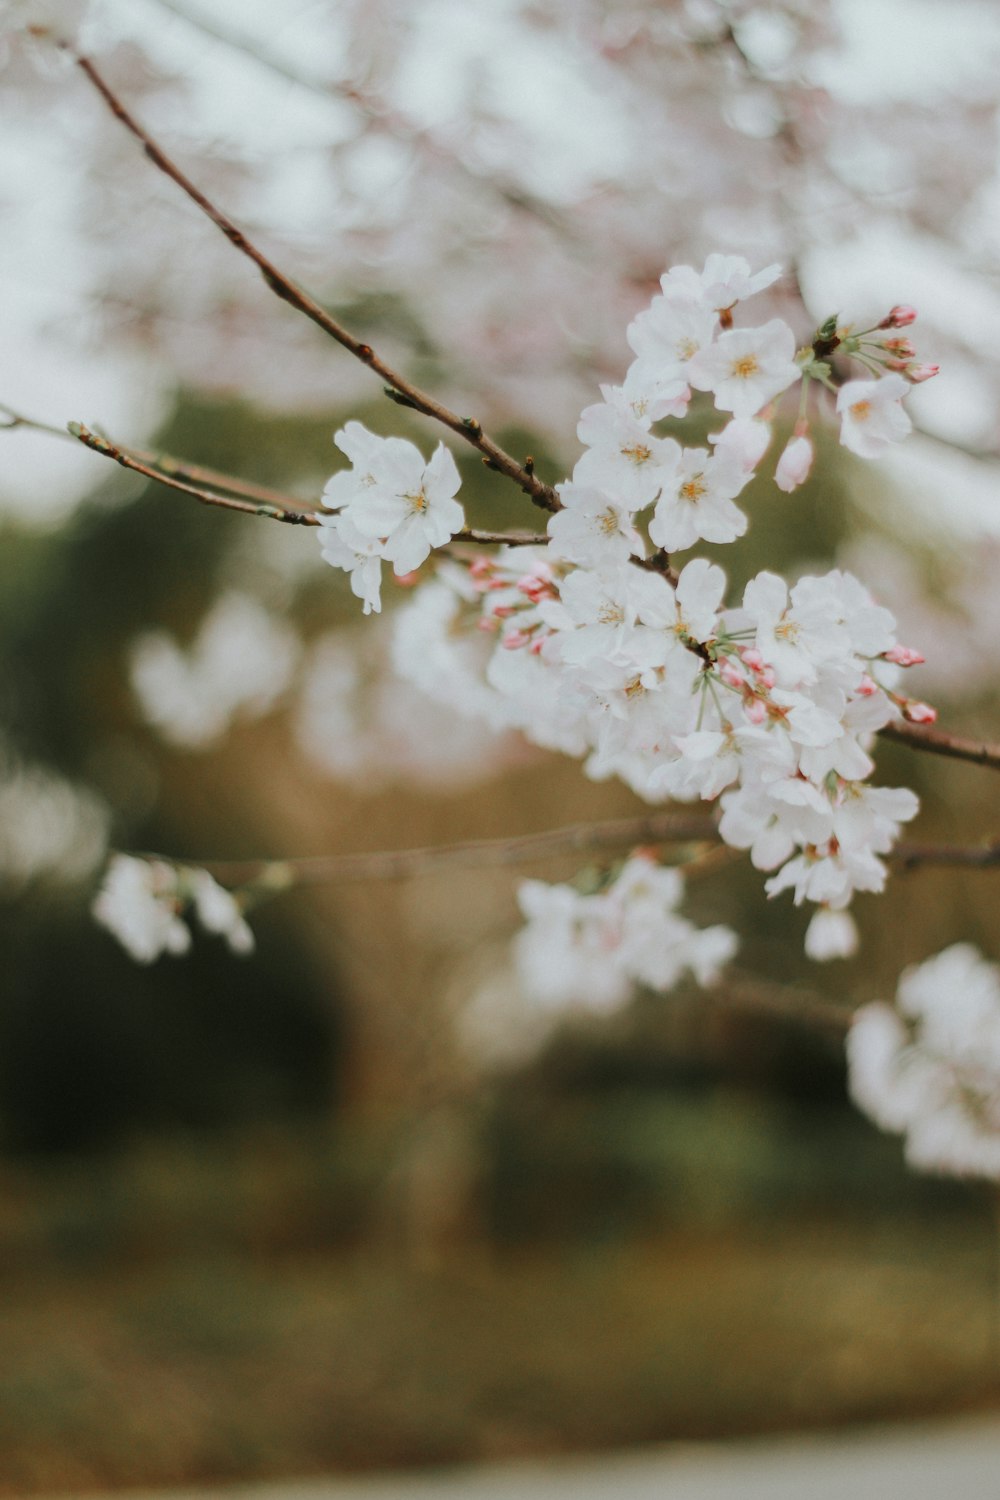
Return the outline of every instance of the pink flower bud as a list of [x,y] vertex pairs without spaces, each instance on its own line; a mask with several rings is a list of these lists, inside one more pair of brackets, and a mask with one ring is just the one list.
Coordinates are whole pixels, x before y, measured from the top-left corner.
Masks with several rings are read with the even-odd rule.
[[753,698],[744,705],[745,716],[752,725],[759,725],[767,718],[767,706],[763,699]]
[[521,629],[515,629],[502,638],[501,645],[508,650],[512,650],[519,649],[531,643],[531,635]]
[[869,674],[864,674],[857,688],[858,694],[863,697],[869,697],[874,695],[879,691],[878,685]]
[[719,668],[719,674],[723,682],[732,688],[742,688],[744,684],[744,676],[731,660],[725,660]]
[[775,686],[776,680],[776,674],[774,669],[770,665],[765,665],[758,671],[757,676],[759,681],[763,687],[769,690]]
[[911,305],[897,305],[892,308],[887,316],[878,326],[882,328],[888,328],[908,326],[916,320],[917,312]]
[[537,604],[542,598],[553,597],[554,591],[549,577],[535,573],[523,575],[518,581],[517,588],[532,602]]
[[489,558],[485,557],[476,557],[469,565],[470,576],[474,579],[478,580],[487,577],[492,573],[494,565],[493,561]]
[[899,644],[883,653],[883,659],[903,667],[907,667],[923,663],[926,659],[919,651]]
[[410,572],[403,574],[396,575],[394,580],[397,586],[406,588],[413,587],[420,581],[419,570],[411,570]]
[[912,360],[916,356],[916,349],[909,338],[899,337],[882,340],[882,347],[897,359]]
[[499,621],[491,616],[483,616],[478,619],[476,623],[478,629],[485,632],[492,633],[499,629]]
[[806,436],[795,436],[787,444],[779,459],[775,474],[775,482],[778,488],[787,493],[792,491],[801,485],[809,474],[814,454],[812,444]]
[[532,640],[529,649],[530,654],[538,656],[541,653],[547,637],[543,635],[536,634]]
[[906,700],[901,704],[904,716],[908,721],[917,724],[936,722],[937,717],[937,711],[926,703],[916,700]]
[[495,605],[491,611],[494,616],[499,619],[506,619],[513,615],[515,611],[514,606],[510,605]]
[[752,671],[760,671],[766,666],[765,659],[757,648],[749,647],[743,649],[740,653],[744,662]]
[[936,376],[940,370],[940,365],[925,363],[912,363],[907,366],[905,374],[913,383],[920,383]]

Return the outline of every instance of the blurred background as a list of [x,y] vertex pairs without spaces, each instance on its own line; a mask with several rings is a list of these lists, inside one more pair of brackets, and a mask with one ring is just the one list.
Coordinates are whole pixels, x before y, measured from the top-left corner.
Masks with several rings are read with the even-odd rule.
[[[845,1005],[893,993],[899,969],[963,938],[999,959],[994,875],[915,871],[859,903],[860,957],[818,970],[801,957],[806,918],[739,862],[691,886],[687,915],[738,929],[747,985],[644,995],[606,1019],[575,1015],[534,1041],[509,970],[518,871],[466,869],[289,893],[254,914],[258,953],[243,961],[206,936],[185,957],[138,968],[88,915],[108,845],[199,861],[384,849],[502,836],[642,811],[626,788],[586,781],[576,764],[429,704],[392,674],[391,613],[367,620],[308,532],[208,510],[10,417],[0,450],[0,1494],[23,1494],[378,1468],[774,1430],[992,1406],[1000,1392],[1000,1297],[994,1200],[983,1185],[919,1179],[846,1101],[840,1036],[780,1015],[785,986]],[[832,311],[866,327],[900,301],[920,306],[919,351],[945,372],[912,395],[915,437],[880,465],[856,463],[828,434],[813,479],[792,497],[756,482],[748,538],[719,552],[735,593],[756,570],[850,566],[898,616],[901,638],[929,657],[913,685],[954,729],[997,737],[998,565],[997,8],[968,0],[615,4],[533,0],[265,4],[263,0],[66,0],[9,7],[0,20],[71,28],[148,127],[284,268],[410,376],[483,424],[554,483],[574,464],[576,415],[630,360],[623,331],[668,266],[720,249],[788,268],[770,306],[804,337]],[[284,305],[160,174],[46,40],[9,31],[0,74],[0,302],[4,347],[0,403],[56,427],[82,419],[113,435],[315,500],[340,459],[330,437],[351,416],[430,448],[439,434],[383,399],[369,374]],[[993,830],[989,773],[882,745],[878,780],[921,793],[920,839],[974,840]],[[459,452],[472,524],[530,527],[535,517],[516,490]],[[580,861],[563,855],[522,873],[568,880]],[[711,428],[711,413],[692,407],[689,438]]]

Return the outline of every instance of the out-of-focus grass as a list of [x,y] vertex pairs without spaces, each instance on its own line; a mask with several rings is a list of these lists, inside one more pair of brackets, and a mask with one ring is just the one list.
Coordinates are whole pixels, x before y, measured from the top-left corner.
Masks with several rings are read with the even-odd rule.
[[[753,1124],[753,1110],[715,1106],[716,1128],[706,1136],[674,1105],[674,1141],[651,1163],[649,1119],[611,1122],[604,1172],[654,1169],[675,1186],[656,1214],[599,1216],[613,1184],[563,1182],[564,1230],[503,1243],[471,1212],[464,1230],[416,1241],[373,1207],[393,1154],[387,1141],[339,1143],[321,1130],[229,1140],[204,1149],[148,1148],[116,1162],[65,1164],[46,1180],[8,1168],[0,1228],[0,1493],[166,1484],[458,1460],[889,1417],[987,1402],[997,1395],[995,1258],[991,1216],[975,1191],[880,1205],[874,1192],[838,1208],[835,1181],[810,1196],[797,1166],[788,1174],[759,1165],[752,1185],[724,1202],[718,1189],[698,1208],[692,1140],[718,1161],[725,1132],[738,1132],[723,1180],[746,1180],[740,1159],[759,1157],[776,1121]],[[477,1187],[481,1207],[511,1209],[513,1186],[485,1179]],[[817,1152],[850,1149],[854,1132],[831,1118]],[[560,1131],[546,1126],[553,1185]],[[546,1170],[537,1164],[526,1215]]]

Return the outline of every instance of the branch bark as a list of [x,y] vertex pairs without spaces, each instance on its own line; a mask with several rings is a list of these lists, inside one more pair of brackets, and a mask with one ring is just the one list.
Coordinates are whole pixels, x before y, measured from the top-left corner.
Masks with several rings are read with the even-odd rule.
[[954,735],[946,731],[929,726],[913,724],[905,721],[894,721],[878,731],[882,737],[906,744],[912,748],[947,757],[960,759],[995,769],[1000,769],[1000,744]]

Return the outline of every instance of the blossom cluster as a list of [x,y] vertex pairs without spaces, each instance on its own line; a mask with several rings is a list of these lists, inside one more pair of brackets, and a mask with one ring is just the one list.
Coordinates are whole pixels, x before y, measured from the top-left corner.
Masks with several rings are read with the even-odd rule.
[[[897,330],[913,320],[912,308],[897,306],[874,328],[858,333],[831,318],[810,345],[797,350],[792,328],[776,317],[757,327],[734,327],[734,309],[776,281],[778,266],[754,273],[741,257],[712,255],[701,272],[677,266],[663,276],[660,293],[627,329],[635,358],[621,386],[603,386],[601,402],[584,409],[577,431],[584,448],[569,479],[556,488],[561,508],[549,519],[547,544],[442,565],[397,615],[396,668],[438,699],[498,727],[516,727],[540,745],[583,757],[592,777],[618,776],[649,802],[721,799],[721,836],[771,875],[766,890],[819,904],[827,916],[810,934],[809,953],[824,957],[850,952],[855,938],[848,918],[831,925],[827,914],[844,911],[856,891],[880,891],[887,875],[883,858],[918,805],[910,790],[871,787],[871,737],[896,717],[928,721],[934,711],[898,692],[900,670],[923,659],[896,639],[894,619],[851,574],[837,570],[789,585],[766,570],[750,581],[738,606],[726,606],[724,570],[696,556],[676,575],[669,557],[700,542],[733,542],[747,529],[747,516],[736,502],[769,450],[776,399],[800,385],[799,416],[774,476],[786,491],[804,480],[813,457],[805,413],[810,390],[834,385],[829,356],[838,351],[861,362],[867,377],[843,383],[837,399],[844,445],[863,456],[876,456],[910,427],[900,402],[911,381],[928,377]],[[326,523],[329,530],[356,516],[383,549],[396,549],[381,497],[396,462],[394,526],[404,514],[401,490],[431,496],[415,447],[372,436],[353,422],[336,438],[355,466],[331,480],[327,497],[347,505]],[[694,391],[707,392],[728,420],[700,447],[688,447],[656,429],[687,412]],[[461,524],[451,487],[437,502],[440,530]],[[421,559],[432,545],[423,513],[404,522],[419,531]],[[468,639],[473,625],[487,638],[476,648]]]
[[866,1005],[856,1013],[848,1039],[849,1085],[855,1103],[883,1129],[905,1135],[906,1158],[912,1166],[925,1170],[1000,1179],[1000,967],[987,961],[970,944],[956,944],[924,963],[905,970],[899,981],[894,1005],[881,1002]]
[[598,893],[584,894],[569,885],[530,880],[521,883],[517,899],[527,923],[514,941],[514,962],[520,986],[527,998],[549,1013],[575,1007],[602,1013],[622,1006],[639,983],[661,992],[673,988],[687,969],[701,985],[713,984],[738,947],[736,934],[722,925],[700,930],[676,912],[685,892],[681,871],[663,866],[645,852],[636,852],[627,860],[614,880]]
[[94,917],[116,937],[132,958],[141,963],[151,963],[163,954],[181,955],[190,949],[191,934],[183,915],[191,909],[204,931],[224,937],[233,952],[244,956],[255,949],[253,934],[245,920],[239,899],[219,885],[206,870],[170,864],[164,861],[114,854],[92,907]]

